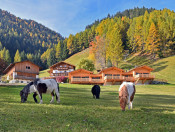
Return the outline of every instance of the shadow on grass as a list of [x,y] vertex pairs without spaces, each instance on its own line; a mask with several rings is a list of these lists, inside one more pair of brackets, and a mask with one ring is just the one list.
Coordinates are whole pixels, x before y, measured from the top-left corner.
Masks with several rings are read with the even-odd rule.
[[169,61],[162,61],[164,62],[160,62],[156,64],[150,66],[155,67],[156,67],[153,72],[158,72],[166,68],[168,65],[163,65],[165,64]]
[[166,111],[173,112],[175,108],[173,105],[175,105],[174,101],[175,97],[175,96],[169,95],[153,95],[147,94],[143,95],[137,94],[135,100],[134,100],[139,107],[141,107],[141,110],[145,112],[162,112]]

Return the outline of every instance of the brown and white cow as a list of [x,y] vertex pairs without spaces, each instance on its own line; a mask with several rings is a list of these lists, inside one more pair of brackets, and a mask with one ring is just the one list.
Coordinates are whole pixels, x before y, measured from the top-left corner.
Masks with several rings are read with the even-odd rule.
[[136,92],[134,83],[130,82],[124,82],[120,85],[119,92],[119,96],[120,106],[123,112],[124,110],[125,112],[125,108],[128,103],[128,109],[129,109],[131,108],[132,110],[132,103],[134,98],[135,92]]

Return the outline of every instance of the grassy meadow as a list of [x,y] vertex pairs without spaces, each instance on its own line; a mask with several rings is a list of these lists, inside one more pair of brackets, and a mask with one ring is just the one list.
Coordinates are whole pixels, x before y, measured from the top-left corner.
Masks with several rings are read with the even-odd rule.
[[57,105],[56,101],[52,104],[48,104],[52,96],[45,94],[43,96],[43,104],[35,104],[32,95],[29,95],[27,103],[20,103],[20,98],[19,93],[23,86],[0,86],[0,131],[76,131],[74,132],[83,131],[120,131],[127,132],[125,131],[144,132],[151,131],[158,132],[175,131],[175,85],[140,85],[136,86],[136,93],[133,105],[133,110],[126,109],[126,111],[122,112],[119,105],[118,95],[118,91],[119,85],[111,86],[101,86],[101,95],[99,100],[92,98],[91,89],[92,85],[82,85],[64,84],[60,84],[60,95],[61,103]]

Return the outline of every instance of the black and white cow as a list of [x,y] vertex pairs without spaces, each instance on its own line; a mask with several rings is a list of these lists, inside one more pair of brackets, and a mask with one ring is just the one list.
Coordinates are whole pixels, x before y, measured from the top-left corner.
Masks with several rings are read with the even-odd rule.
[[43,103],[42,98],[42,93],[50,93],[52,97],[52,101],[51,99],[50,103],[53,103],[54,99],[54,91],[56,95],[56,99],[59,104],[60,100],[59,91],[59,86],[55,80],[53,79],[47,79],[45,80],[37,79],[35,80],[32,82],[31,82],[24,87],[23,90],[20,91],[21,101],[23,103],[27,101],[28,94],[33,93],[34,93],[33,96],[35,102],[37,103],[37,101],[36,96],[39,95],[40,103],[41,104]]
[[93,98],[99,99],[100,97],[100,86],[98,85],[94,85],[91,90],[92,94],[93,94]]

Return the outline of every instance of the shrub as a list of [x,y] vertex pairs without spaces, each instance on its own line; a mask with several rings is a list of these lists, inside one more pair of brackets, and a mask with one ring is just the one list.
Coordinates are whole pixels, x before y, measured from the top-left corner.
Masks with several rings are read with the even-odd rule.
[[56,81],[59,83],[64,82],[64,84],[67,80],[68,79],[64,76],[59,76],[61,77],[56,77]]

